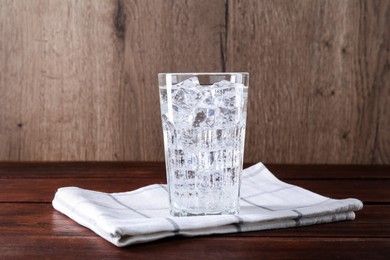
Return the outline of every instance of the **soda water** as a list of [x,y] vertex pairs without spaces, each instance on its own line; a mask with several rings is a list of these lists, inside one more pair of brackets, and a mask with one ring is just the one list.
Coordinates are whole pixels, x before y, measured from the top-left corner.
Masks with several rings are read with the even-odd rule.
[[211,85],[200,85],[197,77],[191,77],[177,84],[168,86],[160,86],[160,99],[164,141],[165,155],[171,214],[175,216],[207,215],[220,214],[237,214],[239,210],[239,196],[243,158],[246,121],[247,93],[248,87],[241,84],[223,80]]

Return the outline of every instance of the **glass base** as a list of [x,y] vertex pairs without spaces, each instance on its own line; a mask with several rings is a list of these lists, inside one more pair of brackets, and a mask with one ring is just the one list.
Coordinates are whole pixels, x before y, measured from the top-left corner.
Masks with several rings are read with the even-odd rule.
[[235,215],[239,214],[239,210],[237,209],[222,210],[208,211],[191,211],[176,209],[171,209],[170,214],[175,217],[180,217],[199,216],[219,215]]

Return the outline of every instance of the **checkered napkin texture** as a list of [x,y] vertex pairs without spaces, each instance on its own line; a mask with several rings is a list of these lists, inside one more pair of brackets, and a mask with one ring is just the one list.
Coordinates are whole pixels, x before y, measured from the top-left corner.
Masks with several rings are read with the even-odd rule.
[[296,186],[285,183],[277,179],[261,162],[243,171],[241,191],[241,209],[239,215],[229,215],[182,217],[173,217],[169,214],[168,195],[166,185],[153,184],[133,191],[121,193],[105,193],[73,187],[60,188],[56,193],[53,202],[54,208],[81,224],[115,245],[120,247],[178,235],[189,236],[242,232],[293,227],[347,220],[353,220],[355,216],[354,211],[361,209],[363,206],[362,202],[356,199],[346,199],[338,200],[325,197]]

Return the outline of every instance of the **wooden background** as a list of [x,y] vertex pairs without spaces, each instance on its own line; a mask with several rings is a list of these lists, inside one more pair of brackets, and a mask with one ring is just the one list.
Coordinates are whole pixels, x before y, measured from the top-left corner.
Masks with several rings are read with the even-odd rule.
[[130,160],[135,161],[163,161],[163,150],[157,81],[157,72],[219,71],[250,71],[250,97],[245,157],[247,162],[390,164],[390,0],[326,0],[240,0],[84,0],[0,0],[0,161]]

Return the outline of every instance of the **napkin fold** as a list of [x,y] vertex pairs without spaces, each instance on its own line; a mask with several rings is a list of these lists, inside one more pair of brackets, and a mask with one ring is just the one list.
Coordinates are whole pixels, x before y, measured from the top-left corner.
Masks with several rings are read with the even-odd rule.
[[180,235],[185,236],[192,236],[254,231],[302,226],[346,220],[352,220],[356,217],[354,211],[359,210],[363,207],[362,202],[356,199],[343,199],[339,200],[328,198],[299,187],[285,183],[277,179],[261,162],[244,170],[242,175],[241,196],[240,203],[241,207],[239,215],[196,216],[190,217],[173,217],[169,214],[168,195],[166,185],[158,184],[150,185],[133,191],[120,193],[106,193],[88,190],[75,187],[67,187],[58,189],[52,203],[54,208],[80,224],[90,229],[103,238],[117,246],[121,247],[133,244],[147,242],[167,237]]

